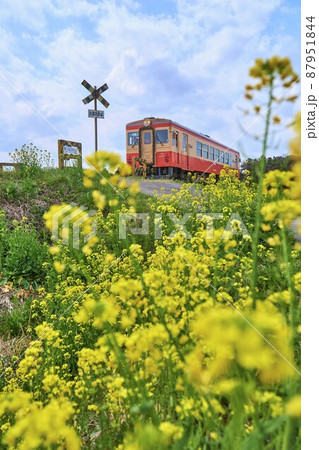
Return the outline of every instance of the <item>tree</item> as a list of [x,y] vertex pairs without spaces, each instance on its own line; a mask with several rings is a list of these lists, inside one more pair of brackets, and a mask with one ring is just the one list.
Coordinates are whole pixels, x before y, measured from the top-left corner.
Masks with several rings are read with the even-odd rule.
[[[292,165],[292,158],[288,155],[283,156],[278,156],[270,157],[266,158],[265,163],[265,173],[274,170],[287,171],[291,169]],[[259,180],[258,175],[258,169],[260,165],[260,158],[253,159],[248,157],[242,164],[241,168],[242,176],[245,177],[245,170],[248,170],[254,182],[258,183]]]

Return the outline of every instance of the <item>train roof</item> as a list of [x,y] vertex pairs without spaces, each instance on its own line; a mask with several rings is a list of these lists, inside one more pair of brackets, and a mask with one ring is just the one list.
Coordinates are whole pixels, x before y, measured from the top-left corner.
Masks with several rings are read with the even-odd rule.
[[212,138],[208,135],[198,132],[192,129],[182,125],[170,119],[163,118],[147,117],[146,118],[128,123],[125,127],[136,127],[143,126],[145,120],[150,119],[152,124],[157,125],[164,124],[162,125],[167,124],[175,126],[187,131],[197,136],[199,136],[211,142],[219,145],[227,149],[228,150],[230,150],[239,154],[240,152],[231,148],[226,145],[219,142]]

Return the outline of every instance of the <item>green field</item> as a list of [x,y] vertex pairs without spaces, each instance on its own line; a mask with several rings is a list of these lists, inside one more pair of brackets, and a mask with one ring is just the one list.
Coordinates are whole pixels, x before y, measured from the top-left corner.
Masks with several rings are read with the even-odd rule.
[[[111,449],[142,450],[165,449],[287,450],[300,448],[300,243],[291,226],[300,220],[300,115],[294,119],[294,136],[289,148],[292,160],[291,170],[263,172],[271,113],[270,109],[265,122],[264,144],[256,184],[248,172],[239,180],[235,171],[225,167],[218,180],[212,175],[198,184],[184,183],[180,189],[161,197],[141,195],[137,181],[127,185],[130,169],[116,154],[100,151],[86,159],[89,169],[43,169],[37,164],[24,164],[20,171],[0,174],[0,376],[0,424],[1,448],[36,449]],[[257,59],[252,76],[261,78],[272,99],[273,77],[286,72],[288,62],[277,58],[264,62]]]

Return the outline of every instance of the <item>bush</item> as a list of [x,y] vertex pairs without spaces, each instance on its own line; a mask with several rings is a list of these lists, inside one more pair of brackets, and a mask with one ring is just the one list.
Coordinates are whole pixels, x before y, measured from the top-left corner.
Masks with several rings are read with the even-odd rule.
[[24,330],[26,330],[29,325],[30,321],[30,307],[31,299],[27,299],[23,304],[17,299],[13,299],[13,309],[5,311],[0,315],[0,322],[1,336],[7,339],[18,337],[24,334]]
[[33,169],[46,167],[50,166],[51,159],[51,155],[48,151],[37,148],[34,144],[30,143],[30,145],[24,144],[20,150],[16,149],[13,153],[9,153],[11,158],[12,162],[17,163],[22,165],[22,169]]
[[19,193],[18,184],[13,180],[8,179],[5,183],[1,183],[0,188],[0,195],[7,200],[13,200],[17,198]]
[[24,222],[20,222],[8,235],[6,241],[6,246],[4,254],[2,258],[3,275],[6,281],[12,281],[16,284],[23,285],[32,284],[36,284],[42,280],[45,274],[43,267],[43,263],[47,260],[47,247],[42,244],[39,240],[35,229]]

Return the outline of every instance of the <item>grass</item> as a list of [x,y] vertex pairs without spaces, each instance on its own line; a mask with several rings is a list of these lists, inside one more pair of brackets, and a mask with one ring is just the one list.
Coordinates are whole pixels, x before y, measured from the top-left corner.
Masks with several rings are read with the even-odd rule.
[[[48,435],[44,424],[61,417],[55,436],[62,440],[65,433],[72,441],[68,448],[102,449],[127,448],[134,444],[143,449],[218,449],[280,448],[283,442],[299,447],[298,418],[287,421],[284,406],[298,391],[298,383],[288,370],[249,329],[216,294],[216,290],[223,293],[279,347],[287,355],[290,350],[286,337],[290,306],[280,300],[275,305],[269,299],[275,292],[279,299],[300,267],[299,259],[291,256],[295,237],[287,233],[286,248],[269,246],[267,239],[281,231],[274,222],[270,232],[261,231],[258,249],[258,311],[252,312],[248,293],[252,261],[250,241],[237,234],[232,239],[205,241],[203,221],[196,218],[198,211],[223,212],[224,217],[215,223],[218,236],[234,210],[240,214],[250,234],[253,230],[256,201],[256,186],[248,180],[241,181],[226,172],[216,184],[213,178],[202,185],[195,195],[182,186],[180,191],[160,198],[124,193],[125,198],[112,208],[107,204],[98,215],[97,242],[90,251],[82,251],[57,243],[57,253],[48,254],[49,233],[45,231],[41,211],[54,203],[75,202],[91,209],[97,209],[92,196],[94,190],[105,192],[108,199],[116,198],[113,189],[107,184],[101,188],[99,176],[94,179],[90,188],[82,188],[82,174],[75,169],[42,171],[26,183],[21,174],[6,174],[3,179],[23,190],[29,208],[27,220],[15,224],[2,214],[0,222],[0,247],[2,251],[2,275],[13,309],[0,315],[0,346],[4,349],[3,366],[15,364],[15,354],[23,359],[1,381],[3,388],[11,384],[18,412],[11,412],[3,418],[4,436],[8,425],[20,438],[32,442],[33,437],[19,427],[22,408],[27,408],[26,429],[33,430],[31,424],[43,418],[42,437]],[[125,240],[118,239],[118,212],[127,212],[133,200],[137,212],[163,215],[163,239],[155,240],[152,220],[149,235],[136,235],[129,232]],[[173,239],[167,238],[174,228],[167,214],[172,213],[180,218],[187,212],[192,212],[187,227],[193,238],[186,241],[180,233]],[[231,365],[214,368],[214,354],[226,344],[234,353]],[[43,274],[34,293],[30,288],[30,284],[38,274],[39,249],[46,249]],[[2,202],[12,208],[20,204],[2,187]],[[21,287],[21,275],[14,272],[20,268],[30,273],[29,286]],[[290,265],[290,278],[277,269],[288,255]],[[297,342],[290,357],[298,365],[300,354]],[[239,346],[243,336],[250,342],[249,346]],[[54,263],[63,263],[63,270],[54,270]],[[22,353],[32,339],[33,345],[23,357]],[[21,303],[19,292],[30,292]],[[20,385],[26,400],[14,387]],[[261,199],[264,206],[270,199],[267,195]],[[255,362],[254,354],[265,355]],[[260,374],[266,377],[266,381],[260,381]],[[4,405],[8,399],[4,393]],[[45,204],[39,205],[40,197]]]
[[[43,215],[52,205],[64,203],[80,205],[90,210],[96,209],[92,196],[91,191],[83,186],[83,171],[75,167],[71,167],[63,170],[57,169],[36,170],[32,175],[26,175],[23,171],[11,172],[3,172],[0,176],[0,209],[6,210],[6,216],[12,220],[21,220],[24,216],[43,236],[44,228]],[[148,196],[141,193],[138,194],[137,209],[144,212]],[[47,240],[48,238],[48,233],[44,233]],[[120,197],[120,202],[124,202]]]

